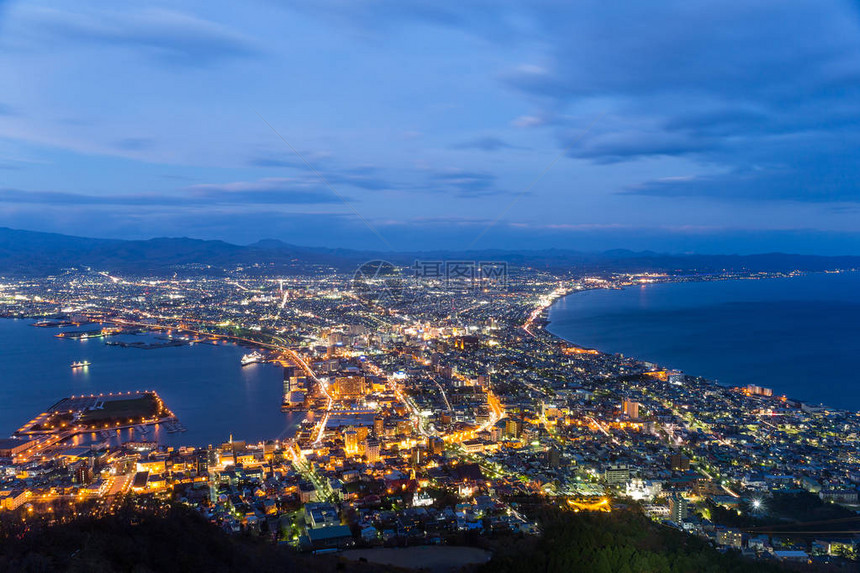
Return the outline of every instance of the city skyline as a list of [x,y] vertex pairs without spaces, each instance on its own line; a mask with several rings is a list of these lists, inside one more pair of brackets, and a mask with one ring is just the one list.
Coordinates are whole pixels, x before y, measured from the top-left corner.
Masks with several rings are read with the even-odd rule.
[[856,7],[848,2],[721,3],[624,5],[502,2],[417,3],[259,2],[240,8],[215,2],[100,10],[96,4],[0,3],[0,74],[7,88],[0,101],[0,226],[108,238],[187,236],[245,244],[269,237],[301,245],[383,250],[488,248],[602,250],[621,248],[670,252],[745,253],[776,251],[829,254],[860,253],[860,231],[856,223],[860,189],[855,182],[860,48]]

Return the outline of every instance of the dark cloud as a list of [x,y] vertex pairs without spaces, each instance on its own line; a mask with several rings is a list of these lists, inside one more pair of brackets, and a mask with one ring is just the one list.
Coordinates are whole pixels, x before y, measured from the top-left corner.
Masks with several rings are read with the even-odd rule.
[[[809,203],[860,203],[860,136],[853,132],[820,130],[815,132],[785,133],[749,138],[744,144],[727,145],[725,149],[715,149],[704,156],[715,159],[715,165],[730,165],[717,174],[699,175],[680,174],[676,177],[646,182],[626,189],[624,193],[665,197],[704,197],[731,201],[746,200],[780,200]],[[743,149],[743,157],[737,156]]]
[[609,163],[626,161],[641,157],[666,156],[677,156],[697,154],[716,149],[720,144],[719,138],[711,137],[695,137],[683,132],[620,130],[607,132],[580,140],[575,138],[568,152],[568,156],[591,159],[601,163]]
[[[507,84],[538,99],[537,115],[555,128],[569,156],[605,163],[655,157],[685,157],[709,166],[722,166],[724,176],[646,183],[636,193],[666,196],[692,195],[731,199],[740,197],[797,201],[858,201],[854,175],[853,134],[860,125],[860,29],[856,12],[848,3],[801,0],[755,2],[705,0],[699,3],[674,0],[658,3],[585,0],[577,3],[541,2],[533,12],[553,52],[544,64],[521,66],[503,78]],[[610,116],[583,135],[589,116],[579,111],[574,119],[564,111],[584,107],[608,110]]]

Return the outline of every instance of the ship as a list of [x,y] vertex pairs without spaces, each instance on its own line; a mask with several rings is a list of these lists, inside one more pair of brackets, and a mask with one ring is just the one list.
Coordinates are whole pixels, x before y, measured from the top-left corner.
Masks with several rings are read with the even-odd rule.
[[241,365],[245,366],[256,363],[260,363],[265,361],[265,357],[259,352],[255,351],[250,354],[245,354],[241,359]]
[[76,361],[71,364],[71,368],[74,369],[84,368],[89,366],[90,362],[85,360],[83,361]]

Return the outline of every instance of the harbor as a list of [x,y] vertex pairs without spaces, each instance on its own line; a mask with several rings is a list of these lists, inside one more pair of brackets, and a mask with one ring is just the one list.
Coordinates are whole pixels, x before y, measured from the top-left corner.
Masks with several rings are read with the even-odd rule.
[[[0,342],[7,350],[8,365],[3,377],[7,382],[4,399],[0,401],[0,436],[9,436],[26,421],[44,411],[46,406],[45,398],[121,392],[142,388],[154,390],[176,415],[185,431],[177,430],[178,426],[160,423],[145,435],[133,428],[122,429],[124,439],[156,441],[160,444],[178,446],[187,444],[201,446],[222,442],[230,432],[252,439],[265,439],[275,436],[292,436],[305,416],[303,411],[281,412],[280,408],[283,398],[283,367],[263,361],[242,367],[242,357],[254,350],[221,340],[208,341],[201,336],[190,335],[189,339],[200,343],[164,347],[141,353],[138,348],[106,344],[113,341],[161,342],[155,336],[167,335],[166,330],[156,333],[140,328],[141,334],[115,334],[106,339],[87,339],[76,341],[53,336],[69,327],[34,327],[36,320],[0,320]],[[97,437],[81,434],[74,440],[93,440]],[[91,330],[91,324],[71,328],[75,330]],[[88,362],[86,366],[71,368],[73,362]],[[175,331],[171,335],[178,338],[189,334]]]

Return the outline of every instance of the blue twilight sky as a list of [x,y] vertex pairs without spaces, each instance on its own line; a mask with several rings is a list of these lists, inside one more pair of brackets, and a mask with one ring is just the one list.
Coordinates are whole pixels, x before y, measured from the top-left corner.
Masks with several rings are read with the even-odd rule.
[[[623,248],[686,252],[860,252],[860,3],[835,0],[279,0],[152,2],[0,0],[0,226],[101,237],[193,236],[247,243],[269,237],[299,244],[379,249],[495,247],[601,249]],[[291,147],[329,182],[326,186]]]

